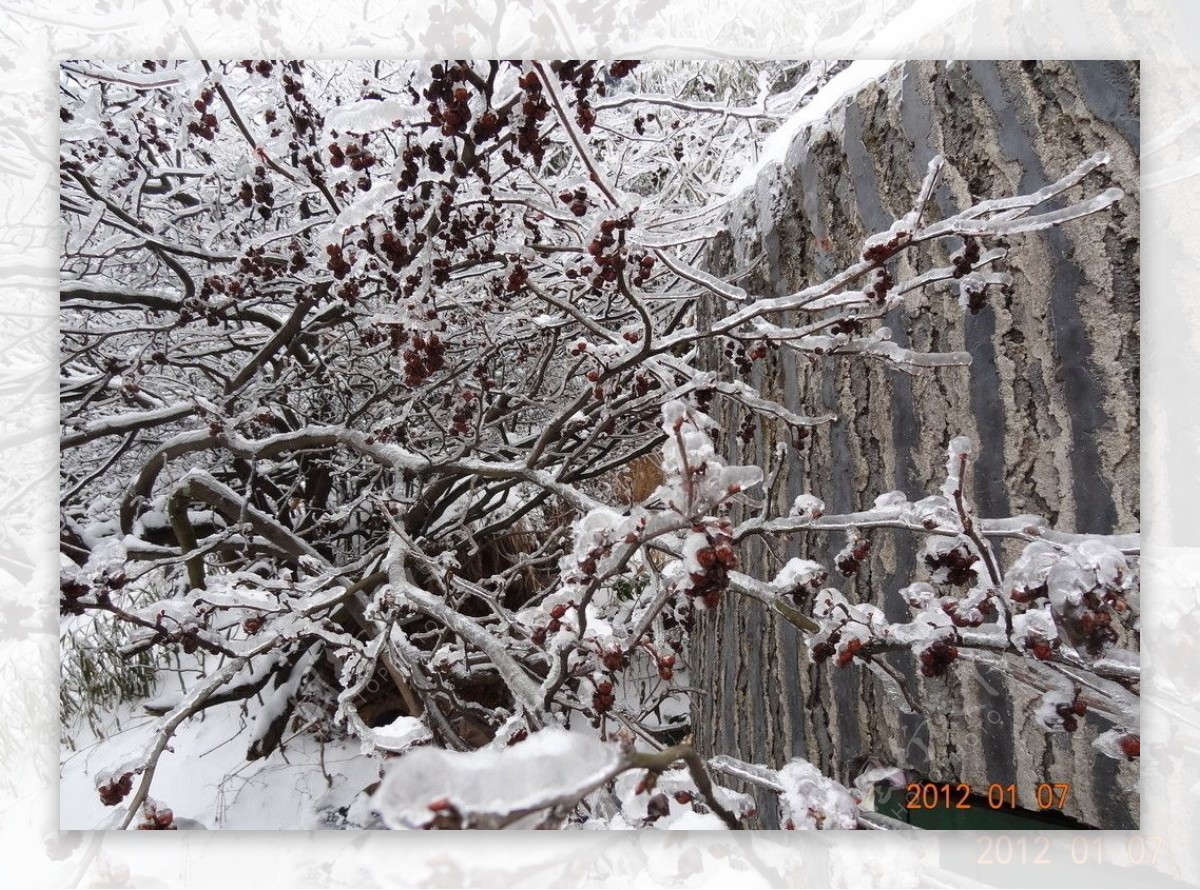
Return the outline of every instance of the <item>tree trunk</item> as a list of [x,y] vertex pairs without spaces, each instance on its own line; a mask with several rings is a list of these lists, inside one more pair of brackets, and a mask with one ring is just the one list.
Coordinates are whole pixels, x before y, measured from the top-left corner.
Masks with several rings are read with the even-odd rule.
[[[871,508],[877,494],[900,489],[913,500],[937,492],[945,473],[945,446],[956,435],[969,435],[978,450],[968,490],[982,517],[1037,513],[1061,530],[1096,533],[1136,532],[1139,525],[1139,206],[1138,202],[1139,70],[1136,62],[1026,62],[906,63],[855,93],[793,139],[783,164],[764,170],[731,211],[729,233],[709,259],[724,274],[756,264],[743,285],[752,293],[776,297],[823,279],[857,258],[863,239],[910,210],[930,158],[939,152],[949,161],[930,212],[952,213],[974,200],[1030,192],[1058,178],[1098,150],[1113,159],[1100,173],[1127,194],[1113,209],[1042,233],[1013,236],[1003,270],[1013,275],[1010,295],[993,294],[978,315],[965,312],[948,288],[913,295],[886,319],[899,345],[934,351],[968,351],[973,365],[910,376],[854,356],[801,365],[789,357],[772,356],[755,371],[795,411],[838,415],[790,454],[786,478],[776,495],[783,509],[806,490],[825,500],[828,514]],[[1067,814],[1102,828],[1133,828],[1138,822],[1137,768],[1102,756],[1089,744],[1108,724],[1089,715],[1075,733],[1047,734],[1031,719],[1038,695],[991,671],[960,664],[947,678],[923,680],[909,656],[897,660],[926,713],[903,715],[878,682],[859,666],[810,665],[800,635],[752,602],[731,597],[697,622],[692,654],[701,693],[694,698],[694,733],[701,750],[777,765],[802,755],[833,776],[850,783],[869,760],[913,769],[936,781],[964,782],[983,793],[991,783],[1016,784],[1022,805],[1033,809],[1037,783],[1071,783]],[[896,590],[924,577],[917,558],[918,539],[901,532],[873,533],[873,557],[855,579],[828,582],[899,619],[906,612]],[[812,556],[828,565],[845,540],[840,533],[796,539],[788,556]],[[745,571],[769,579],[779,568],[777,557],[752,544],[741,554]],[[766,427],[744,456],[749,463],[768,460],[778,431]],[[778,827],[766,798],[760,807],[764,827]],[[934,253],[942,265],[958,239]],[[735,430],[740,417],[728,417],[724,429]]]

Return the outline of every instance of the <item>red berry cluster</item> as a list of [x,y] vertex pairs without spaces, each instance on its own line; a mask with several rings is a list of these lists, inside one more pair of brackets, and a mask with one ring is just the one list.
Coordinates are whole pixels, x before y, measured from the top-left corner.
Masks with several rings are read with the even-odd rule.
[[852,637],[837,655],[836,663],[839,668],[847,667],[863,646],[862,640],[856,637]]
[[336,142],[330,144],[330,165],[338,169],[348,163],[351,169],[357,172],[367,170],[377,162],[376,156],[366,148],[367,137],[363,136],[361,145],[357,143],[349,143],[344,149]]
[[200,136],[210,141],[214,140],[214,135],[219,129],[218,121],[215,115],[208,110],[214,98],[214,94],[211,89],[205,88],[198,99],[193,104],[195,109],[201,116],[199,121],[190,121],[187,128],[189,133]]
[[589,550],[586,556],[577,564],[582,577],[575,580],[589,582],[594,578],[598,568],[599,560],[611,553],[611,544],[598,544]]
[[856,535],[849,540],[846,547],[839,553],[836,559],[836,567],[842,575],[848,577],[855,574],[869,555],[871,550],[871,543],[869,539]]
[[669,681],[673,679],[674,675],[674,667],[676,663],[676,657],[671,655],[657,657],[657,668],[660,679],[664,681]]
[[214,93],[212,89],[207,87],[202,90],[200,96],[193,104],[197,112],[204,113],[214,100]]
[[1140,758],[1140,736],[1131,734],[1127,734],[1120,737],[1117,744],[1122,753],[1130,760]]
[[647,122],[657,121],[657,117],[655,114],[651,113],[644,116],[640,115],[636,116],[633,122],[634,128],[638,135],[644,135],[645,131],[645,126]]
[[737,366],[738,372],[744,376],[749,375],[753,368],[754,363],[767,357],[768,347],[765,342],[757,341],[748,348],[743,344],[729,339],[725,345],[723,351],[726,358]]
[[949,616],[956,627],[978,627],[986,621],[994,619],[997,613],[995,605],[989,597],[983,600],[977,605],[966,610],[960,610],[961,603],[950,596],[941,600],[941,606],[944,612]]
[[955,586],[967,586],[974,585],[977,575],[973,567],[979,557],[963,542],[953,548],[933,554],[926,554],[923,559],[931,573],[942,572],[939,578],[944,577],[945,582]]
[[143,821],[137,826],[138,830],[179,830],[174,821],[173,811],[168,808],[161,808],[153,802],[147,802],[143,808]]
[[652,375],[640,371],[635,374],[632,385],[632,391],[635,398],[641,398],[649,392],[660,388],[661,386],[657,378]]
[[980,246],[977,240],[970,236],[964,236],[962,248],[950,257],[953,268],[953,278],[958,279],[964,277],[979,260],[981,253]]
[[308,267],[308,259],[300,242],[296,239],[292,239],[289,243],[289,248],[292,253],[289,263],[289,270],[294,273],[298,272]]
[[273,184],[266,177],[265,167],[260,165],[256,167],[253,181],[243,181],[239,193],[239,198],[246,209],[257,204],[260,215],[265,219],[270,217],[274,205]]
[[567,206],[575,216],[581,217],[586,214],[588,207],[588,194],[585,187],[578,187],[573,190],[563,190],[559,195],[560,201]]
[[[523,118],[521,125],[517,131],[516,145],[520,153],[531,157],[536,165],[540,166],[544,157],[546,146],[545,140],[539,132],[538,124],[546,118],[550,111],[550,107],[543,96],[541,83],[536,72],[528,71],[519,77],[518,84],[525,93],[521,103]],[[506,148],[501,157],[511,166],[518,165],[518,157]]]
[[505,283],[505,288],[511,293],[520,293],[528,282],[529,278],[528,269],[521,263],[517,261],[514,265]]
[[1048,597],[1049,593],[1047,584],[1043,582],[1042,584],[1032,587],[1018,587],[1011,590],[1009,595],[1013,602],[1023,604],[1034,602]]
[[1062,723],[1062,728],[1068,732],[1075,732],[1078,727],[1078,718],[1083,716],[1087,710],[1086,704],[1081,701],[1078,689],[1071,703],[1063,702],[1056,705],[1055,710]]
[[830,326],[829,330],[831,334],[836,335],[844,333],[848,335],[856,335],[861,333],[863,328],[862,322],[856,318],[843,318],[836,321]]
[[[895,285],[894,276],[885,268],[878,268],[872,273],[870,282],[863,292],[864,297],[877,305],[881,305],[885,302],[888,291]],[[855,334],[862,323],[854,322],[856,326]],[[848,322],[842,321],[844,327]]]
[[613,672],[623,670],[628,664],[628,657],[622,649],[618,648],[604,649],[600,651],[600,660],[606,670]]
[[592,698],[592,707],[597,714],[602,714],[607,712],[612,708],[615,703],[615,695],[613,689],[613,683],[606,679],[600,681],[595,684],[595,691]]
[[757,434],[758,425],[758,421],[755,415],[748,412],[739,425],[738,432],[738,437],[744,445],[750,445],[754,440]]
[[691,585],[687,593],[694,599],[698,599],[708,608],[714,608],[718,605],[721,594],[728,585],[728,572],[737,567],[738,561],[733,546],[730,526],[727,520],[722,520],[716,527],[695,526],[694,531],[703,532],[707,539],[707,546],[700,548],[695,555],[701,570],[689,573]]
[[403,357],[404,362],[405,384],[411,387],[419,385],[444,368],[445,345],[435,332],[425,336],[416,332],[411,338]]
[[586,61],[569,60],[552,62],[550,66],[563,84],[575,86],[575,98],[576,120],[585,134],[590,133],[596,122],[596,115],[588,100],[589,92],[594,86],[598,95],[605,96],[606,90],[603,80],[596,81],[595,61]]
[[631,260],[636,260],[636,269],[632,280],[634,285],[641,287],[647,282],[655,264],[657,259],[652,255],[647,254],[638,256],[631,257]]
[[116,806],[132,791],[133,772],[126,772],[120,776],[98,787],[98,794],[104,806]]
[[[588,251],[599,269],[592,280],[593,287],[599,289],[606,283],[615,282],[627,265],[627,261],[623,253],[624,231],[632,226],[632,221],[628,216],[618,219],[606,218],[600,223],[600,234],[588,245]],[[645,280],[640,270],[648,267],[642,267],[639,260],[638,267],[639,284]]]
[[261,246],[248,247],[239,259],[237,272],[243,277],[243,284],[235,287],[233,282],[229,282],[228,289],[231,296],[239,296],[248,280],[255,280],[269,282],[285,275],[288,267],[287,263],[279,263],[274,256],[268,258],[265,248]]
[[926,677],[939,677],[945,675],[950,665],[958,656],[958,650],[955,646],[943,639],[937,639],[921,652],[919,657],[922,675]]
[[1083,637],[1085,646],[1090,654],[1094,656],[1101,654],[1105,646],[1117,642],[1119,637],[1116,630],[1112,625],[1112,613],[1105,608],[1089,608],[1085,607],[1076,615],[1072,616],[1073,622]]
[[471,94],[466,85],[468,69],[465,63],[448,66],[436,64],[431,67],[431,83],[423,92],[432,125],[440,127],[443,135],[448,137],[465,131],[472,117],[469,102]]
[[266,623],[261,616],[252,616],[245,619],[242,624],[243,629],[247,634],[252,636],[258,634]]
[[144,109],[137,112],[136,118],[140,124],[144,125],[149,140],[159,152],[165,155],[172,149],[164,137],[157,122],[152,115],[148,117]]
[[270,76],[273,70],[274,66],[272,62],[268,60],[240,60],[239,67],[243,68],[246,72],[252,74],[256,73],[265,79]]
[[[426,158],[426,151],[420,144],[407,146],[400,156],[400,163],[403,168],[397,183],[398,190],[402,192],[409,191],[417,184],[420,170],[418,160]],[[401,212],[402,208],[398,203],[396,212]],[[402,227],[404,223],[397,219],[397,225]],[[444,172],[444,160],[441,167]],[[440,151],[437,157],[441,160]]]
[[815,643],[811,649],[811,656],[814,662],[818,664],[822,663],[837,652],[837,645],[841,639],[841,634],[840,630],[833,630],[825,640]]
[[562,628],[562,620],[565,616],[569,608],[575,605],[573,600],[566,604],[559,603],[552,607],[549,613],[550,619],[547,625],[534,628],[530,639],[537,645],[543,645],[549,633],[558,633]]
[[382,253],[394,270],[398,272],[407,266],[413,260],[413,254],[405,240],[397,235],[395,231],[388,230],[382,236],[379,243]]
[[1056,638],[1052,640],[1048,640],[1038,637],[1030,637],[1026,639],[1025,645],[1026,649],[1034,655],[1038,660],[1047,661],[1052,659],[1060,645],[1060,641]]
[[[287,110],[292,118],[296,134],[306,139],[308,146],[315,149],[323,129],[324,119],[308,99],[303,86],[303,77],[304,63],[297,61],[284,62],[285,71],[282,81],[287,101]],[[319,166],[320,152],[316,150],[303,155],[302,163],[308,171],[314,182],[322,182],[323,178]],[[299,143],[293,140],[289,146],[293,151],[300,148]]]
[[892,257],[910,241],[910,234],[903,232],[895,232],[885,241],[878,241],[866,247],[861,255],[862,260],[877,264],[881,264]]
[[331,244],[326,247],[326,251],[328,255],[327,265],[337,280],[342,280],[348,275],[352,268],[351,260],[346,257],[341,246],[336,244]]
[[670,811],[670,803],[666,794],[662,792],[658,792],[647,801],[647,816],[645,820],[645,824],[651,824],[660,819],[669,815]]
[[985,286],[975,284],[970,282],[964,282],[961,286],[967,298],[967,308],[972,315],[976,315],[987,304],[987,295]]
[[489,109],[481,115],[472,128],[472,135],[476,144],[482,143],[496,136],[502,126],[506,120],[506,116],[503,116],[495,111]]
[[[206,302],[212,299],[217,294],[238,298],[244,294],[244,285],[240,279],[214,275],[205,277],[202,283],[197,295],[200,302]],[[255,257],[249,254],[241,258],[239,271],[253,270],[255,266]]]

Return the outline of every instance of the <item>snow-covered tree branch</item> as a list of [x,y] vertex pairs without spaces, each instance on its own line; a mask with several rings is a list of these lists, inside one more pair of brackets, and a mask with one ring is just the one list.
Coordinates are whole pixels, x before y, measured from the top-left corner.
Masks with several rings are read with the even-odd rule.
[[[1046,189],[991,198],[942,217],[931,200],[947,162],[935,157],[909,212],[856,247],[857,260],[792,294],[756,293],[706,267],[708,246],[724,229],[729,200],[768,136],[829,89],[841,66],[771,63],[447,62],[239,62],[66,63],[62,68],[62,607],[65,645],[86,648],[99,628],[116,629],[122,653],[152,658],[156,694],[135,706],[158,719],[145,752],[94,772],[102,800],[119,810],[114,827],[170,828],[189,802],[154,800],[152,780],[184,722],[239,710],[228,726],[251,760],[268,759],[306,740],[352,752],[383,783],[322,809],[329,824],[404,827],[607,826],[744,827],[754,815],[747,785],[771,789],[791,827],[855,827],[857,798],[803,761],[760,765],[699,756],[688,741],[697,665],[688,635],[699,612],[761,604],[804,635],[811,659],[876,673],[907,707],[921,707],[894,659],[907,654],[926,678],[939,678],[959,658],[995,666],[1041,693],[1046,731],[1071,731],[1089,710],[1116,723],[1104,754],[1138,756],[1138,539],[1058,531],[1037,515],[980,517],[969,497],[973,455],[993,442],[928,442],[948,457],[941,492],[880,492],[873,509],[831,517],[814,494],[781,513],[767,494],[790,453],[834,416],[790,409],[755,381],[769,355],[881,363],[910,375],[936,375],[971,363],[966,351],[924,352],[896,342],[883,317],[931,288],[955,282],[966,314],[1013,286],[1004,264],[1026,235],[1107,212],[1123,195],[1097,178],[1108,158],[1093,155]],[[903,622],[838,590],[868,557],[874,528],[910,531],[920,568],[907,586],[880,593],[908,604]],[[791,558],[775,577],[758,577],[739,561],[744,544],[834,531],[847,535],[835,564]],[[741,464],[730,447],[771,426],[785,444],[761,466]]]

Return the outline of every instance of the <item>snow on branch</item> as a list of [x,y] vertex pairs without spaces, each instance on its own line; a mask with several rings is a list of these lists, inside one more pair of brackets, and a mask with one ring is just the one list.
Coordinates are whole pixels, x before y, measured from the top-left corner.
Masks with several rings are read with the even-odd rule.
[[[435,61],[388,63],[244,60],[219,62],[64,63],[62,76],[62,614],[64,638],[95,646],[97,623],[115,628],[114,656],[157,683],[142,753],[103,772],[98,791],[121,825],[168,828],[184,817],[149,795],[160,762],[205,716],[223,720],[256,764],[286,774],[291,750],[306,751],[327,786],[326,749],[368,770],[360,789],[321,805],[322,819],[346,828],[373,825],[372,804],[389,827],[746,827],[754,804],[724,779],[774,795],[783,825],[822,829],[863,824],[854,796],[803,760],[755,767],[721,752],[707,761],[686,741],[712,659],[696,642],[715,611],[755,608],[795,629],[811,662],[871,671],[896,707],[919,711],[927,687],[968,662],[997,668],[1038,693],[1037,725],[1058,733],[1102,713],[1120,730],[1097,749],[1131,759],[1137,737],[1140,540],[1055,529],[1040,516],[979,517],[971,498],[973,456],[999,442],[948,442],[946,483],[938,492],[873,492],[842,515],[827,515],[801,453],[839,420],[827,405],[796,405],[795,394],[839,362],[870,362],[937,381],[970,374],[970,355],[957,347],[926,353],[893,332],[895,310],[936,322],[929,295],[948,291],[971,315],[1020,285],[1004,268],[1026,235],[1109,212],[1122,194],[1098,181],[1109,158],[1098,154],[1049,187],[947,210],[933,196],[952,165],[935,157],[911,205],[885,230],[829,249],[828,276],[764,293],[749,269],[721,269],[713,246],[731,235],[733,199],[805,129],[894,64]],[[878,528],[913,550],[914,577],[888,591],[897,609],[859,601],[844,584],[870,562]],[[835,535],[833,559],[792,546],[801,535]]]

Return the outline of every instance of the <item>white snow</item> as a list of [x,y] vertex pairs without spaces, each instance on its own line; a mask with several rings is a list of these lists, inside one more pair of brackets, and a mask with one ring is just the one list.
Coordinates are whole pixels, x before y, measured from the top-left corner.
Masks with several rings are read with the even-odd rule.
[[782,163],[795,137],[806,127],[824,121],[835,106],[852,96],[867,84],[882,78],[897,64],[899,60],[862,60],[854,62],[827,82],[806,105],[790,118],[763,143],[757,164],[748,165],[730,187],[730,196],[735,195],[754,184],[762,171]]
[[432,737],[430,731],[418,718],[410,716],[399,716],[391,723],[371,729],[371,739],[378,748],[393,752],[402,752],[419,743],[429,741]]
[[773,583],[776,588],[782,593],[797,591],[804,588],[820,587],[828,577],[828,572],[822,564],[813,561],[797,558],[791,558],[776,576]]
[[857,806],[849,791],[843,786],[824,776],[808,761],[798,758],[791,761],[778,771],[778,780],[784,789],[780,797],[780,822],[797,830],[809,830],[852,829],[856,827]]
[[825,505],[823,501],[813,495],[805,493],[796,497],[791,510],[792,515],[811,520],[818,518],[824,513]]
[[425,825],[436,814],[429,805],[449,804],[468,821],[473,817],[511,817],[526,809],[546,807],[561,795],[590,788],[612,772],[619,759],[618,747],[590,736],[549,727],[505,749],[486,749],[465,753],[429,748],[414,750],[395,761],[388,767],[373,802],[386,824],[394,828],[413,828]]
[[386,129],[391,129],[396,121],[407,123],[416,122],[428,116],[423,104],[414,105],[389,99],[385,100],[366,99],[332,109],[325,116],[326,131],[342,134],[354,134],[359,135]]

